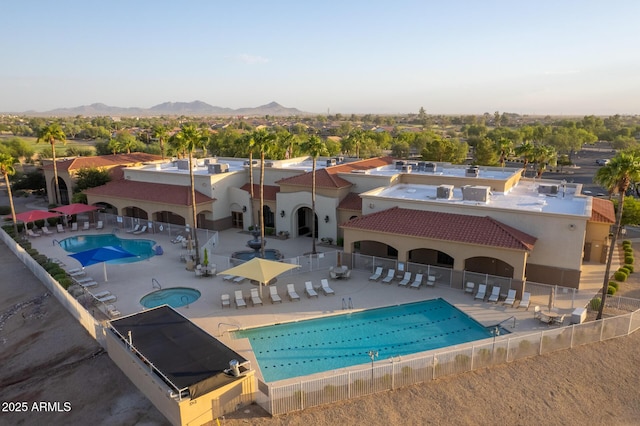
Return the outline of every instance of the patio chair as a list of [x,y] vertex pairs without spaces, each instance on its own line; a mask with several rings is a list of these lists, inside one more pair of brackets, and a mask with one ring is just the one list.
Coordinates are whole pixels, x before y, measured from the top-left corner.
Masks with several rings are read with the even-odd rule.
[[317,292],[314,289],[311,281],[306,281],[305,284],[305,293],[307,294],[308,298],[315,297],[317,298],[318,296]]
[[65,230],[62,224],[57,224],[57,232],[60,233],[64,233],[65,231]]
[[104,224],[102,220],[98,221],[96,226],[96,230],[100,230],[104,228]]
[[331,270],[330,271],[330,278],[335,280],[339,278],[335,271]]
[[41,230],[44,235],[51,235],[54,233],[50,231],[49,230],[47,226],[43,226],[42,228],[41,226]]
[[98,286],[98,283],[94,280],[91,278],[87,278],[87,281],[78,282],[78,284],[84,288],[90,288]]
[[270,297],[271,301],[272,304],[278,302],[278,303],[282,303],[282,299],[280,297],[276,286],[270,286],[269,289],[270,293]]
[[475,288],[475,283],[468,281],[469,282],[466,282],[464,291],[466,292],[464,293],[473,293],[473,292]]
[[241,276],[235,276],[237,277],[233,278],[233,282],[237,284],[241,284],[246,278]]
[[138,230],[132,233],[135,235],[142,234],[142,233],[146,233],[147,229],[147,227],[146,225],[144,226]]
[[493,286],[492,288],[492,292],[488,299],[489,302],[498,302],[500,295],[500,290],[501,290],[500,286]]
[[427,286],[434,287],[436,282],[436,276],[434,275],[428,275],[426,284]]
[[369,277],[369,280],[376,281],[381,278],[383,272],[383,268],[381,267],[377,267],[374,273],[374,274]]
[[536,319],[540,319],[541,317],[541,310],[540,306],[537,306],[537,304],[534,308],[533,318]]
[[91,293],[91,295],[95,298],[99,298],[107,296],[111,294],[110,291],[107,290],[96,293]]
[[195,276],[200,278],[204,276],[204,272],[201,264],[198,264],[195,268]]
[[258,290],[259,289],[253,288],[250,292],[252,303],[253,306],[259,305],[263,305],[262,299],[260,298]]
[[393,269],[389,269],[386,277],[381,281],[386,284],[390,284],[391,282],[394,278],[395,274],[395,270]]
[[134,233],[138,231],[139,231],[140,227],[140,224],[136,224],[134,227],[134,228],[127,230],[126,233]]
[[477,293],[476,294],[474,299],[478,299],[483,300],[486,296],[486,284],[479,284]]
[[90,229],[90,223],[87,221],[85,221],[83,225],[82,231],[86,231]]
[[527,311],[530,305],[530,300],[531,294],[528,292],[524,292],[523,295],[522,299],[519,304],[518,307],[518,308],[523,307],[527,309]]
[[78,231],[78,226],[77,222],[73,222],[71,225],[71,231],[73,232]]
[[513,306],[514,302],[515,304],[516,290],[512,289],[511,288],[508,292],[506,299],[503,301],[503,305],[509,305]]
[[230,307],[230,298],[229,294],[222,294],[221,297],[221,305],[223,309],[226,307]]
[[352,270],[348,270],[342,275],[342,279],[348,279],[346,280],[350,279],[351,271]]
[[42,235],[39,233],[37,233],[30,229],[27,229],[26,232],[29,237],[34,238],[39,237]]
[[225,275],[223,278],[224,281],[231,281],[237,277],[233,275]]
[[416,274],[415,278],[413,282],[410,287],[412,288],[419,289],[423,282],[423,274]]
[[291,301],[296,300],[300,301],[300,297],[299,296],[296,292],[294,286],[294,284],[287,284],[287,292],[288,296]]
[[321,281],[322,289],[325,295],[334,295],[335,293],[329,286],[328,282],[326,279],[322,279]]
[[171,240],[171,243],[176,244],[181,243],[184,239],[185,238],[181,235],[177,235],[174,239]]
[[405,272],[403,279],[398,283],[398,286],[407,286],[411,281],[411,272]]
[[240,308],[238,307],[243,307],[247,308],[247,305],[245,301],[241,290],[237,290],[236,292],[235,290],[235,299],[236,309]]

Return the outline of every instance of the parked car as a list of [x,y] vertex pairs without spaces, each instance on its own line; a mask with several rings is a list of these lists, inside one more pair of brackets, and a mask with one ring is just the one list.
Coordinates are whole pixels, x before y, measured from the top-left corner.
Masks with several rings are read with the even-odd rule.
[[604,166],[608,164],[609,164],[610,160],[608,159],[597,159],[596,162],[596,164],[600,166]]

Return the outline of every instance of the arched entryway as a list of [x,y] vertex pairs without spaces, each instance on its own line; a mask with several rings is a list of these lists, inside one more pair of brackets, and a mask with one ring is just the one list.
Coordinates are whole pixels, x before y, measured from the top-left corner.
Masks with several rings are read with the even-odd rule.
[[514,268],[507,263],[499,259],[488,257],[473,257],[465,260],[465,265],[464,269],[467,271],[504,277],[513,278]]
[[182,216],[174,213],[170,211],[160,211],[153,214],[154,221],[184,226],[186,223],[185,218]]
[[148,215],[146,211],[137,207],[134,206],[124,207],[123,210],[122,215],[125,216],[130,217],[147,220],[148,219]]
[[317,236],[318,224],[318,220],[317,215],[313,215],[312,210],[307,207],[302,207],[297,210],[296,214],[297,222],[297,232],[298,236],[311,236],[312,232],[312,216],[315,223],[314,226],[316,236]]
[[269,206],[265,205],[263,206],[262,221],[263,225],[264,223],[265,228],[270,228],[268,227],[274,228],[275,226],[275,217],[273,212]]
[[58,183],[60,195],[60,199],[57,199],[56,189],[55,188],[55,184],[52,184],[52,189],[54,193],[54,198],[56,199],[56,203],[60,205],[70,205],[69,192],[68,187],[64,179],[58,176]]
[[417,263],[449,268],[453,268],[454,264],[454,258],[444,252],[434,249],[420,248],[409,251],[408,256],[408,261],[412,263]]
[[385,258],[394,259],[398,259],[398,250],[392,246],[381,242],[368,240],[364,240],[362,241],[354,242],[354,252],[369,256],[381,257]]

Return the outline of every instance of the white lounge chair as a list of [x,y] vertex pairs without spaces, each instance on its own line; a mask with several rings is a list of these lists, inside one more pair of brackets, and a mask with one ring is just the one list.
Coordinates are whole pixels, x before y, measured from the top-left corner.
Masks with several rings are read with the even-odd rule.
[[222,308],[229,307],[230,307],[230,298],[229,294],[222,294],[221,297],[221,304]]
[[410,287],[412,288],[419,289],[423,282],[423,274],[416,274],[415,278],[413,282]]
[[247,306],[244,300],[244,298],[241,290],[237,290],[236,292],[235,290],[235,299],[236,309],[240,307],[244,307],[246,308]]
[[82,231],[86,231],[90,229],[90,223],[87,221],[85,221],[83,225]]
[[96,230],[100,230],[104,228],[104,224],[103,221],[98,221],[96,226]]
[[172,238],[171,243],[176,244],[180,243],[185,239],[182,235],[178,235],[173,239]]
[[306,281],[305,284],[305,291],[308,297],[309,298],[314,297],[318,297],[318,295],[316,291],[314,289],[311,281]]
[[434,287],[436,282],[436,276],[432,275],[428,275],[426,285],[432,287]]
[[37,233],[30,229],[27,229],[26,232],[28,236],[34,238],[39,237],[42,235],[39,233]]
[[369,280],[376,281],[381,278],[383,272],[383,268],[381,267],[377,267],[374,273],[374,274],[369,277]]
[[383,283],[390,284],[391,282],[394,278],[395,274],[395,270],[393,269],[389,269],[387,274],[385,277],[382,281]]
[[515,304],[516,290],[514,289],[510,289],[508,292],[506,299],[503,301],[503,305],[508,305],[513,306],[514,302]]
[[142,233],[146,233],[147,229],[147,227],[146,225],[144,226],[138,230],[132,233],[135,235],[142,234]]
[[479,284],[478,288],[478,292],[476,294],[474,299],[477,299],[484,300],[484,299],[486,295],[486,284]]
[[233,280],[234,283],[240,284],[247,278],[240,276],[236,276]]
[[62,224],[57,224],[57,232],[60,233],[64,233],[65,231],[65,230]]
[[500,286],[493,286],[492,288],[492,292],[488,299],[489,302],[498,302],[500,295],[500,290],[501,290]]
[[300,298],[299,296],[296,292],[294,286],[294,284],[287,284],[287,290],[288,296],[291,301],[296,300],[298,300],[299,302]]
[[96,293],[91,293],[94,298],[98,298],[105,297],[111,294],[110,291],[107,290]]
[[47,226],[43,226],[41,229],[42,233],[45,235],[51,235],[54,233],[50,231],[49,230]]
[[279,295],[276,286],[271,286],[269,287],[271,303],[282,303],[282,300]]
[[126,231],[126,233],[134,233],[138,231],[139,231],[140,227],[140,224],[136,224],[132,229]]
[[96,298],[97,301],[103,303],[115,302],[117,299],[118,298],[114,295],[110,295],[100,298]]
[[[72,278],[82,277],[86,275],[86,271],[79,269],[80,270],[75,270],[67,271],[67,274]],[[71,272],[72,271],[74,272]]]
[[250,291],[252,303],[253,306],[259,305],[263,305],[262,299],[260,298],[259,294],[258,289],[254,288]]
[[98,283],[94,280],[91,278],[89,278],[89,281],[78,282],[80,283],[77,283],[84,288],[90,288],[98,286]]
[[407,286],[411,281],[411,272],[405,272],[403,279],[397,284],[400,286]]
[[231,281],[237,277],[233,275],[225,275],[223,278],[224,281]]
[[518,307],[518,308],[523,307],[527,309],[528,310],[530,303],[530,298],[531,296],[529,292],[524,292],[523,295],[522,299],[519,304]]
[[71,226],[71,231],[73,232],[78,231],[78,226],[77,222],[73,222]]
[[321,281],[322,289],[325,295],[334,295],[335,293],[329,286],[328,282],[326,279],[322,279]]
[[465,285],[465,290],[464,288],[465,293],[473,293],[475,288],[475,283],[468,281]]

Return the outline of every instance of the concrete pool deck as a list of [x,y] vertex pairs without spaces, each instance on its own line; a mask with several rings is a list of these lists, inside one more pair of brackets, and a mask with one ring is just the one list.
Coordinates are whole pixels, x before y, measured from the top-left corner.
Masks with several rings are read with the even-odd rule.
[[[283,303],[271,304],[266,288],[262,289],[263,305],[254,307],[248,301],[247,308],[236,309],[233,301],[235,290],[241,290],[246,298],[255,286],[246,280],[241,284],[223,280],[222,275],[211,277],[197,277],[193,271],[187,271],[179,256],[185,251],[180,244],[172,244],[168,235],[148,234],[135,235],[119,232],[118,237],[152,239],[163,248],[165,254],[135,263],[106,266],[108,279],[105,283],[102,264],[88,266],[85,271],[100,284],[90,290],[94,292],[108,291],[118,297],[114,304],[123,316],[144,310],[139,299],[156,289],[151,283],[154,278],[163,287],[190,287],[201,291],[201,298],[188,306],[176,308],[181,314],[252,362],[257,374],[261,377],[255,358],[246,339],[232,339],[227,331],[238,327],[245,328],[344,313],[342,301],[351,299],[353,311],[441,297],[484,325],[494,325],[515,315],[516,321],[510,320],[502,326],[513,333],[526,334],[550,328],[533,318],[533,305],[547,306],[548,297],[533,297],[529,311],[477,300],[460,290],[441,285],[430,288],[424,286],[418,290],[368,281],[371,272],[353,270],[349,280],[328,280],[335,293],[332,297],[321,294],[316,298],[307,298],[304,291],[305,280],[319,286],[321,279],[329,278],[328,270],[301,273],[279,277],[276,285]],[[563,313],[570,314],[573,307],[583,307],[601,288],[605,265],[588,263],[583,265],[581,288],[572,301],[557,300],[556,307]],[[68,269],[81,266],[53,241],[82,234],[110,233],[113,229],[93,230],[87,231],[69,232],[31,239],[32,246],[49,257],[60,259]],[[246,242],[252,238],[250,234],[232,229],[220,232],[219,240],[210,256],[230,256],[232,252],[246,248]],[[301,237],[284,240],[267,238],[267,247],[279,249],[286,259],[309,252],[311,248],[310,238]],[[301,301],[290,302],[286,296],[286,286],[289,282],[294,284]],[[221,308],[221,294],[231,295],[231,308]],[[317,252],[334,252],[335,248],[318,245]],[[106,319],[95,306],[93,314]],[[217,264],[218,272],[229,266]],[[371,362],[366,358],[363,364]],[[323,374],[334,374],[330,371]]]

